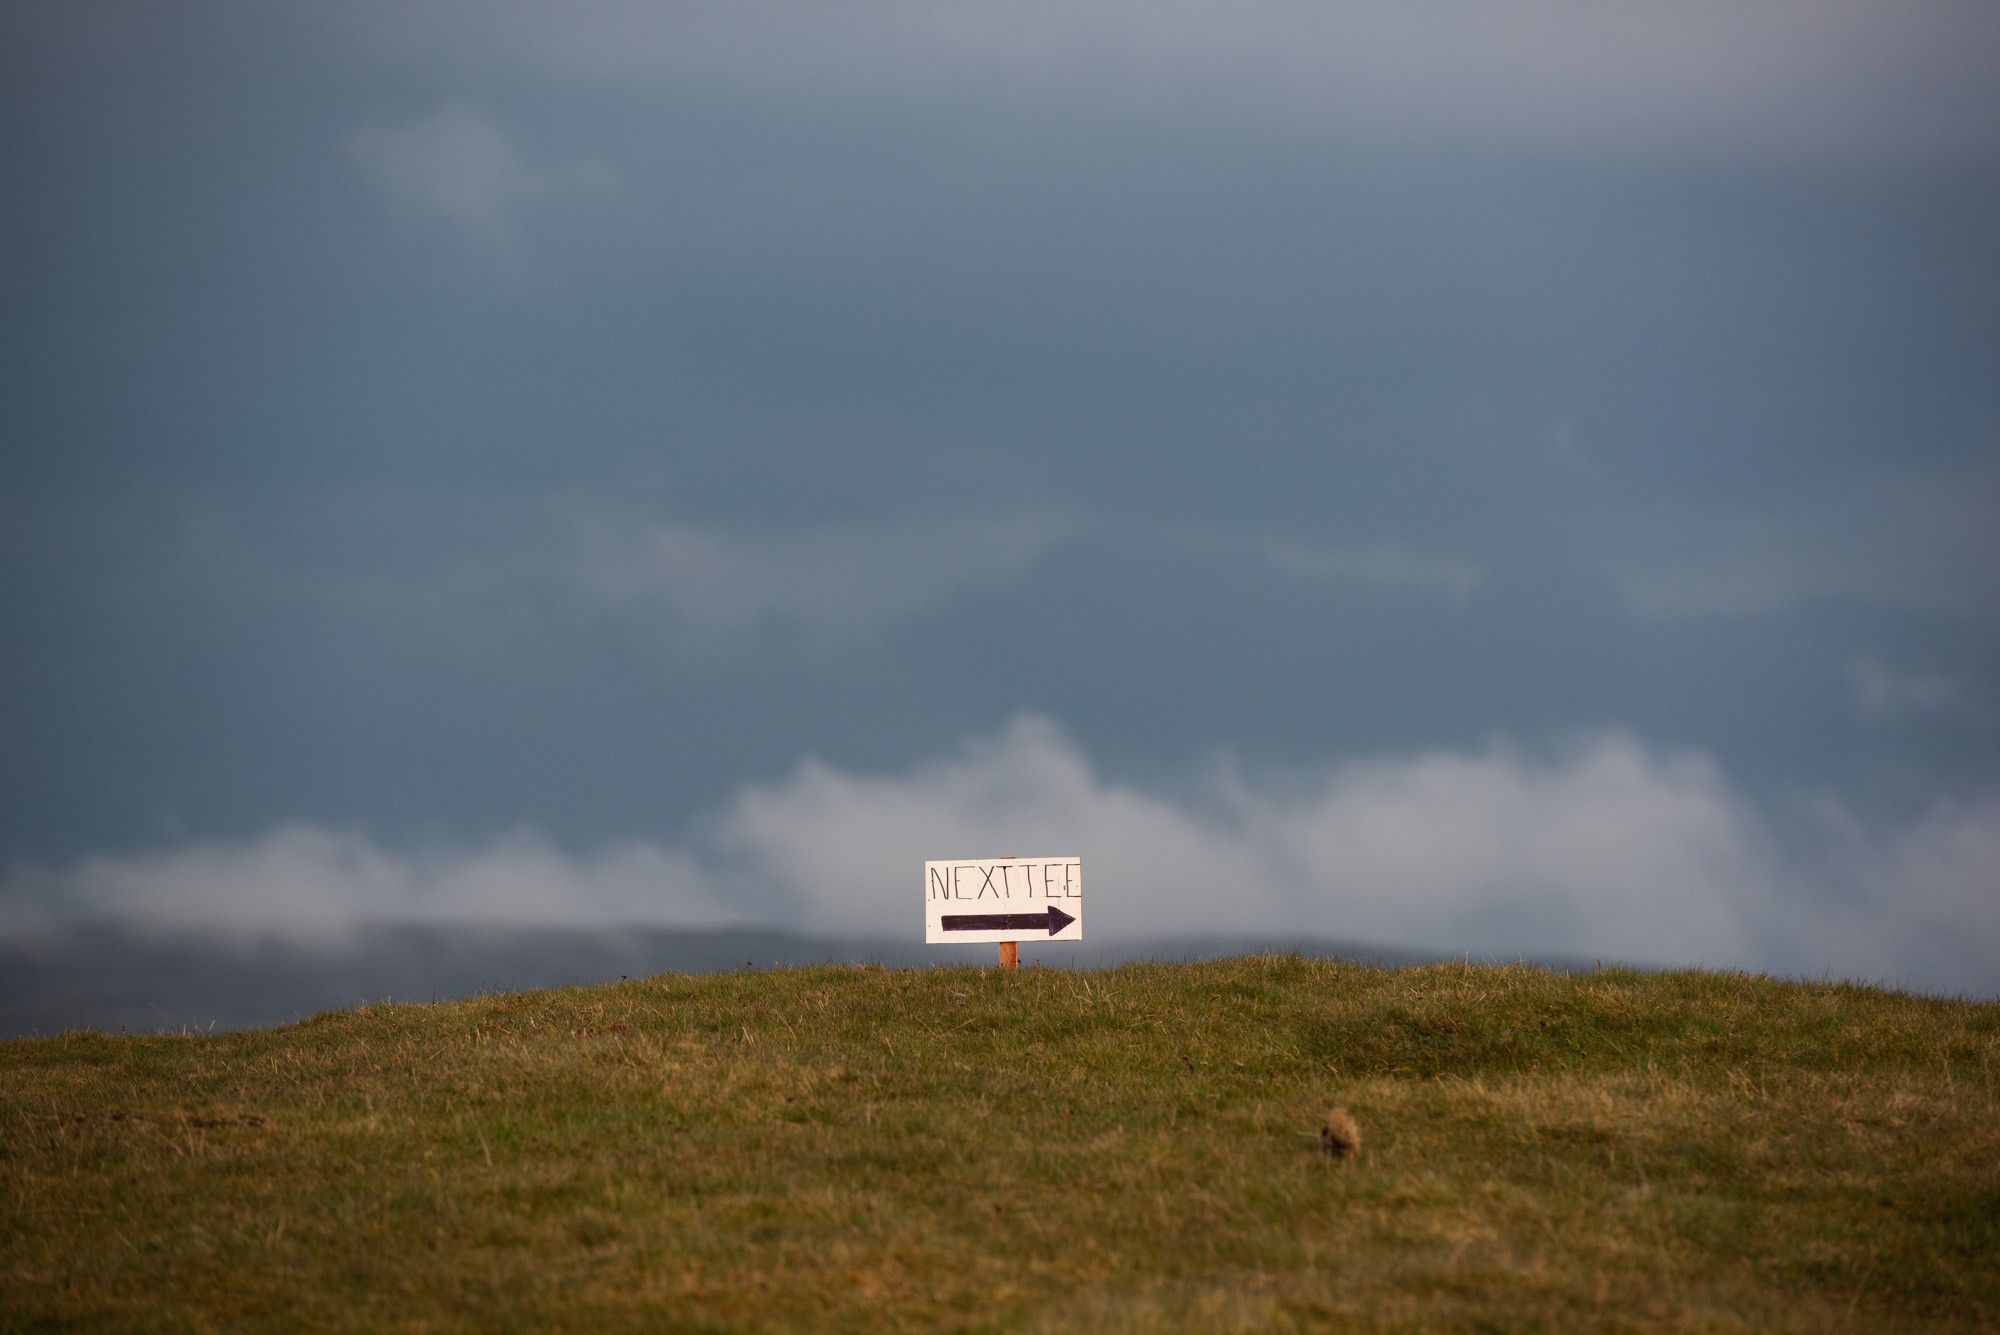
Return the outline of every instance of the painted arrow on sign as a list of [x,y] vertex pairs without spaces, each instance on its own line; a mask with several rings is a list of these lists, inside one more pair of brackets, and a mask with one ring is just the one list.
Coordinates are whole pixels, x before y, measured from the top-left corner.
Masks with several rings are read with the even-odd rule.
[[941,919],[942,929],[947,932],[960,931],[1025,931],[1045,929],[1052,937],[1077,919],[1057,908],[1051,906],[1043,913],[1028,914],[944,915]]

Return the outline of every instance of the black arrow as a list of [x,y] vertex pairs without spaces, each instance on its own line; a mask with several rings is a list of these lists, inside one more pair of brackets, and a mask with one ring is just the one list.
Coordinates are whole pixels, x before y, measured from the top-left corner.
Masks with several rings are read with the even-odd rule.
[[1050,907],[1043,913],[988,914],[984,915],[946,915],[941,918],[942,931],[1027,931],[1045,928],[1052,937],[1077,919],[1054,907]]

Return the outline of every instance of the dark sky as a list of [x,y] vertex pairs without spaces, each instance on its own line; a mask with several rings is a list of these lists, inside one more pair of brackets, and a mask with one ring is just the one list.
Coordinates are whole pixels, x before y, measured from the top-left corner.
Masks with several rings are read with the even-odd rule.
[[368,918],[916,927],[917,863],[1034,845],[1087,858],[1103,930],[1281,929],[1438,950],[1626,955],[2000,990],[2000,418],[2000,12],[1990,5],[1389,3],[1358,5],[506,5],[10,4],[0,21],[0,626],[0,931],[100,917],[320,930]]

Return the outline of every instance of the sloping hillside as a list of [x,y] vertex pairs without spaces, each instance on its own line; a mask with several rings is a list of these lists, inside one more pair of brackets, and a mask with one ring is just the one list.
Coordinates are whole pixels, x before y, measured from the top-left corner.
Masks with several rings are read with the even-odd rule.
[[[1989,1330],[2000,1324],[2000,1007],[1712,973],[1578,975],[1453,965],[1388,971],[1290,956],[1085,972],[826,968],[647,978],[609,986],[335,1012],[283,1029],[208,1037],[68,1036],[0,1045],[0,1326],[435,1328],[465,1326],[680,1329],[1346,1329]],[[1351,1160],[1323,1157],[1315,1132],[1333,1103],[1359,1122],[1363,1146]]]

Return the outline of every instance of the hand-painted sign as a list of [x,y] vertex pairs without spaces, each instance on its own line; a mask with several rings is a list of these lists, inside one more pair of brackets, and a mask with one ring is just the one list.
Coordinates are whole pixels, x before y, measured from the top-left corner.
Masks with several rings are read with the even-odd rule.
[[1081,941],[1082,881],[1080,857],[1005,857],[988,859],[929,861],[924,866],[926,943],[935,944],[1028,941]]

